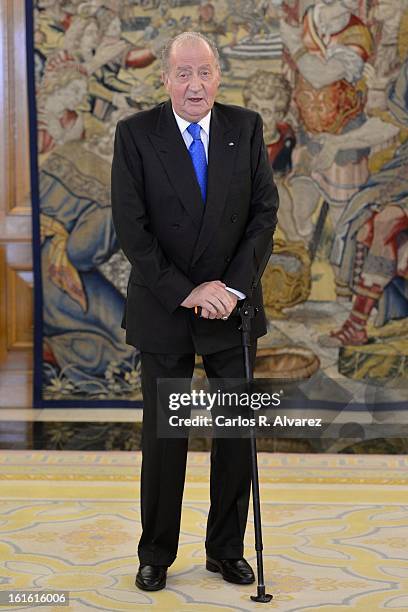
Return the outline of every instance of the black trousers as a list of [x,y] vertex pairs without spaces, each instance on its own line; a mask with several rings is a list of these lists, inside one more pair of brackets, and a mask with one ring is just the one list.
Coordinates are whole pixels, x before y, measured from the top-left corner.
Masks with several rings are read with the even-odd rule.
[[[177,556],[188,445],[188,439],[158,438],[156,430],[157,418],[157,378],[183,378],[191,380],[194,369],[195,354],[162,354],[141,352],[142,389],[144,402],[142,444],[141,501],[142,534],[139,542],[138,553],[141,564],[170,566]],[[251,477],[250,440],[246,438],[213,438],[211,453],[210,497],[211,504],[207,522],[205,547],[208,556],[218,559],[229,559],[243,557],[243,544],[249,505]],[[239,346],[219,352],[202,356],[207,378],[245,378],[243,348]],[[251,368],[254,367],[256,348],[256,343],[250,349]]]

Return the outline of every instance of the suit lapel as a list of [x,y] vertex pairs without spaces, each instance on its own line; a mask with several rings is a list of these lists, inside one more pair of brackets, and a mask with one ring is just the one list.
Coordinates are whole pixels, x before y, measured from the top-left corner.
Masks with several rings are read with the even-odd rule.
[[165,171],[178,196],[197,229],[201,228],[204,211],[204,205],[202,201],[200,190],[190,156],[175,119],[170,101],[163,104],[158,121],[156,132],[150,135],[150,139],[163,165]]
[[219,224],[225,204],[234,166],[240,131],[240,126],[233,126],[219,106],[215,104],[212,110],[210,130],[210,137],[208,159],[208,173],[207,196],[203,220],[191,264],[195,263],[204,251],[212,237],[215,229]]
[[170,101],[166,101],[161,109],[156,131],[150,135],[150,139],[162,163],[163,167],[183,206],[191,218],[195,227],[199,230],[199,234],[191,263],[195,263],[204,251],[221,219],[232,175],[240,131],[240,127],[232,125],[223,110],[216,103],[212,109],[208,158],[208,169],[207,202],[203,205],[200,189],[190,156],[175,119]]

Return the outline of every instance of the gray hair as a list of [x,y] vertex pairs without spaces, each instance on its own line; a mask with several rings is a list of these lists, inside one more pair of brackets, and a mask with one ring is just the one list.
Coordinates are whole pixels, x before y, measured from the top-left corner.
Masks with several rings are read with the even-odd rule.
[[170,55],[174,45],[186,41],[195,41],[202,40],[207,44],[213,53],[218,68],[220,71],[219,53],[214,41],[199,32],[191,31],[187,31],[181,33],[170,39],[166,42],[161,51],[161,66],[163,74],[168,74],[169,68],[169,63]]

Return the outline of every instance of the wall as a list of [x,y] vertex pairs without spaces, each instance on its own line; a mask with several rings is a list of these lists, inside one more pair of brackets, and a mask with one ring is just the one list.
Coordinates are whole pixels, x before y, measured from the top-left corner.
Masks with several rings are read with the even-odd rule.
[[[0,115],[0,370],[18,372],[20,385],[24,386],[16,391],[20,394],[29,393],[29,372],[31,368],[31,353],[33,329],[33,287],[31,245],[31,211],[26,78],[26,68],[25,11],[24,0],[0,0],[0,107],[2,111]],[[5,401],[4,386],[1,403]]]

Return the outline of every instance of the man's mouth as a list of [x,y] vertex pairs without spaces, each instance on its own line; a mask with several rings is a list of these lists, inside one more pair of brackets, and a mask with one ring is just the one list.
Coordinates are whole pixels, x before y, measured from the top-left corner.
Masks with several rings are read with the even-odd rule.
[[202,102],[201,101],[204,99],[201,97],[190,97],[187,99],[191,102],[196,103]]

